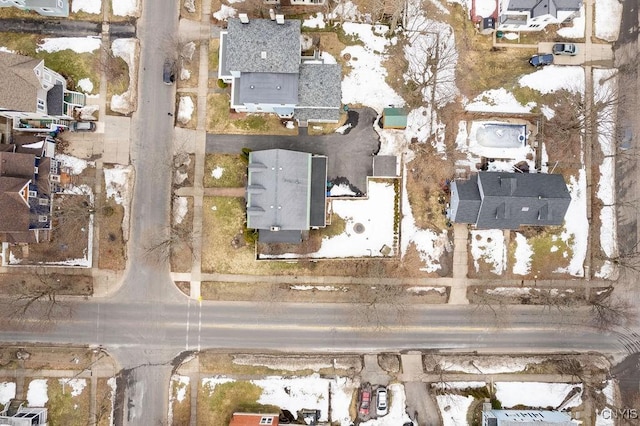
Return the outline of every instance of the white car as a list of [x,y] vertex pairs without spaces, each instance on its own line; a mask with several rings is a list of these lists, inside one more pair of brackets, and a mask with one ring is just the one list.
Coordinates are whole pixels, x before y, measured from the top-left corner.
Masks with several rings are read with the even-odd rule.
[[376,392],[376,412],[377,416],[383,416],[387,414],[388,410],[388,398],[387,389],[383,387],[379,387]]

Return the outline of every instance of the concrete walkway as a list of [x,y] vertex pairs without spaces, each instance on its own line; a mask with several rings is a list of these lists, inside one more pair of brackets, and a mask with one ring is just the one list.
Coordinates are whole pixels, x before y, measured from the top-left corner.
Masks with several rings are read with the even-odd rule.
[[453,225],[454,231],[454,242],[453,269],[449,300],[449,304],[469,304],[466,295],[468,282],[467,278],[468,266],[468,254],[467,250],[468,246],[468,224],[456,223]]

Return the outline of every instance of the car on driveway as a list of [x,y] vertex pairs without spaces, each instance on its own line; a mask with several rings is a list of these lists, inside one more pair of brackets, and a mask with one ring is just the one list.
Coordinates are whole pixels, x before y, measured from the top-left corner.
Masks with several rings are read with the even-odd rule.
[[177,67],[176,66],[176,61],[170,59],[166,59],[163,66],[163,82],[168,85],[172,85],[176,80]]
[[376,392],[376,412],[377,416],[385,416],[388,411],[388,398],[387,389],[384,387],[379,387]]
[[96,130],[96,126],[95,122],[87,121],[77,121],[72,124],[71,129],[72,131],[77,132],[92,132]]
[[371,398],[371,389],[368,387],[363,387],[360,392],[360,403],[359,414],[364,417],[369,415],[370,410]]
[[577,46],[572,43],[557,43],[552,46],[552,51],[554,55],[562,55],[575,56],[578,52]]
[[541,54],[539,55],[535,55],[530,58],[529,62],[532,66],[537,67],[539,67],[552,64],[553,62],[553,54]]

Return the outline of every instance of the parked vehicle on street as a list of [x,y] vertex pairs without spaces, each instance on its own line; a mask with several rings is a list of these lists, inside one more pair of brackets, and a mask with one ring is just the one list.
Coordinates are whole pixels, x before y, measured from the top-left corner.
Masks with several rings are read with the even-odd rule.
[[562,55],[575,56],[578,52],[577,46],[572,43],[557,43],[552,46],[552,51],[554,55]]
[[92,132],[96,130],[96,126],[95,122],[87,121],[77,121],[72,124],[71,129],[72,131],[77,132]]
[[388,410],[388,398],[387,389],[384,387],[379,387],[376,392],[376,412],[377,416],[383,416],[387,414]]
[[360,403],[359,414],[362,416],[368,416],[370,411],[371,395],[371,391],[369,387],[365,387],[360,390]]
[[163,70],[163,82],[168,85],[172,85],[176,80],[176,72],[177,74],[176,66],[176,62],[170,59],[166,59],[164,63]]
[[552,64],[553,62],[553,55],[551,54],[541,54],[539,55],[535,55],[530,58],[529,62],[532,66],[537,67],[539,67]]

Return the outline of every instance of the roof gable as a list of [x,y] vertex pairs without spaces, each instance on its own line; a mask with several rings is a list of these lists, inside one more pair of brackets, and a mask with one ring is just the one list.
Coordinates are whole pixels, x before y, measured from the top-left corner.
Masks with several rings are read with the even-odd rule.
[[41,84],[34,70],[42,61],[28,57],[11,53],[4,52],[0,52],[0,73],[3,77],[3,84],[0,85],[0,108],[22,111],[35,111],[37,104],[37,91],[42,88]]

